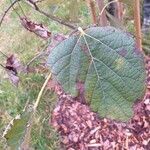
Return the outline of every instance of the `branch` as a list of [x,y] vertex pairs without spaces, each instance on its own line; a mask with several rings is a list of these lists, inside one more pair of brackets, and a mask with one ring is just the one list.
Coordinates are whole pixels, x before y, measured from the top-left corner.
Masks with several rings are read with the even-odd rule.
[[90,10],[92,18],[93,24],[97,24],[97,20],[96,13],[95,3],[94,0],[87,0],[87,4]]
[[15,0],[15,1],[11,3],[11,4],[5,11],[0,21],[0,27],[5,17],[8,12],[16,3],[20,1],[21,0]]
[[[99,16],[99,20],[98,24],[101,26],[106,26],[107,25],[107,21],[105,9],[102,14]],[[100,13],[103,8],[104,6],[104,0],[97,0],[97,2]]]
[[141,27],[141,23],[140,16],[141,18],[140,13],[140,1],[138,0],[134,0],[134,22],[136,31],[135,35],[136,33],[136,43],[138,48],[142,51],[142,42]]
[[117,2],[117,17],[122,23],[123,21],[123,3]]
[[36,4],[37,3],[34,3],[29,0],[27,3],[26,1],[24,2],[28,4],[33,8],[35,8],[33,9],[45,16],[51,19],[52,20],[56,21],[57,22],[70,28],[71,29],[75,30],[76,28],[77,30],[77,26],[74,25],[69,22],[67,22],[63,20],[62,19],[52,15],[53,14],[49,14],[40,9]]

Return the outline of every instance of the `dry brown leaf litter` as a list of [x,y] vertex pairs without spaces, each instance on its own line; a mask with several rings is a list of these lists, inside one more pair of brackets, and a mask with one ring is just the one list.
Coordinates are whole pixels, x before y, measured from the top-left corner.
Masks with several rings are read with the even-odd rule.
[[147,77],[148,75],[147,82],[147,91],[143,100],[137,103],[134,107],[135,113],[132,119],[127,123],[119,122],[112,120],[104,118],[105,119],[100,119],[96,113],[92,112],[89,106],[82,104],[78,101],[74,101],[71,97],[65,94],[61,91],[58,92],[59,96],[59,101],[57,105],[52,114],[52,117],[50,123],[61,135],[61,142],[63,147],[67,150],[150,150],[150,58],[147,58],[146,61]]

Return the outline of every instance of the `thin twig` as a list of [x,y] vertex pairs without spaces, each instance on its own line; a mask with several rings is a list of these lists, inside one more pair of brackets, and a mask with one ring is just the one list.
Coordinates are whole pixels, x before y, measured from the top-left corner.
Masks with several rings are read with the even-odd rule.
[[8,58],[8,56],[1,51],[0,52],[4,57]]
[[69,22],[67,22],[63,20],[62,19],[55,16],[51,14],[49,14],[39,8],[36,4],[37,3],[31,3],[29,0],[28,2],[24,1],[25,3],[30,4],[31,7],[32,5],[32,9],[33,7],[36,11],[49,18],[52,20],[57,22],[68,27],[70,27],[68,28],[75,30],[73,29],[77,29],[77,26],[76,26]]
[[11,3],[11,5],[4,11],[4,15],[3,13],[1,20],[0,18],[0,27],[5,17],[8,12],[16,3],[20,1],[21,0],[15,0],[15,1]]
[[5,69],[6,69],[5,66],[4,67],[1,63],[0,65],[1,67]]
[[44,83],[39,93],[35,103],[33,107],[33,109],[34,113],[35,113],[41,98],[44,90],[47,84],[51,77],[51,73],[50,73]]
[[50,43],[50,41],[47,41],[49,42],[45,45],[47,46],[44,46],[43,50],[34,57],[28,62],[26,66],[27,66],[27,70],[28,69],[32,62],[36,61],[35,60],[43,55],[44,55],[44,54],[48,47]]
[[34,57],[27,63],[27,67],[28,69],[31,64],[32,63],[38,58],[42,56],[44,54],[45,50],[43,50],[43,51],[39,53]]
[[27,67],[28,69],[31,64],[32,63],[38,58],[42,56],[43,54],[44,56],[45,50],[45,49],[42,51],[30,60],[27,64]]
[[100,143],[91,143],[93,144],[89,143],[91,144],[87,144],[87,147],[101,147],[103,145]]
[[54,16],[43,11],[39,9],[37,11],[49,18],[57,22],[70,28],[74,30],[75,29],[77,29],[77,26],[72,25],[72,24],[61,19]]
[[114,0],[110,2],[109,2],[104,6],[99,15],[101,16],[106,8],[108,8],[106,7],[110,5],[110,4],[118,2],[118,0]]

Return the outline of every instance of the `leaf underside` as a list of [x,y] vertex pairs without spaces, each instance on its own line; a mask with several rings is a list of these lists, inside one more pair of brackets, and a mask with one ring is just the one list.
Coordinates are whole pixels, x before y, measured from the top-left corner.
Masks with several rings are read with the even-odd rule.
[[86,30],[84,35],[75,35],[64,41],[55,47],[51,52],[48,59],[48,64],[50,67],[51,71],[58,82],[61,84],[65,91],[75,97],[80,93],[77,86],[77,83],[82,83],[84,86],[84,96],[87,101],[90,105],[93,110],[99,113],[101,117],[107,117],[107,118],[125,121],[129,120],[132,117],[133,113],[132,107],[134,102],[142,97],[145,91],[145,79],[146,77],[143,57],[139,50],[136,48],[134,40],[132,36],[120,30],[118,30],[112,27],[93,27]]

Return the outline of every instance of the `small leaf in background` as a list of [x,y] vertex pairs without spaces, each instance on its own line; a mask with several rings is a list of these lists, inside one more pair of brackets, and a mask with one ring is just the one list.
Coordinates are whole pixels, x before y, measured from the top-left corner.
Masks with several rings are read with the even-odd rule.
[[14,58],[16,57],[12,54],[11,56],[7,58],[6,66],[6,70],[7,69],[14,72],[14,74],[17,74],[17,71],[20,67],[21,66],[18,60],[16,59],[18,58]]
[[51,32],[45,27],[41,24],[38,24],[31,21],[24,17],[25,18],[21,18],[21,23],[25,29],[29,30],[29,31],[34,33],[38,36],[46,40],[50,38],[51,36]]
[[7,71],[8,76],[12,83],[16,86],[18,85],[20,79],[19,79],[18,75],[18,71],[21,71],[21,64],[20,63],[14,55],[12,54],[11,56],[7,58],[6,66],[5,67]]
[[72,36],[65,40],[54,48],[50,53],[48,60],[48,64],[55,78],[61,85],[65,91],[70,94],[74,97],[78,97],[81,93],[77,87],[77,83],[82,83],[84,87],[84,96],[87,102],[91,107],[94,111],[98,112],[101,117],[107,117],[107,118],[125,121],[129,120],[132,117],[133,113],[132,107],[135,101],[143,96],[145,91],[145,84],[146,78],[143,55],[139,52],[138,54],[135,42],[132,36],[129,36],[127,33],[112,27],[106,27],[102,28],[98,27],[94,27],[86,30],[85,32],[86,34],[81,36],[77,35]]
[[12,120],[5,130],[3,137],[5,137],[7,141],[7,143],[11,150],[18,150],[20,147],[24,139],[24,136],[28,127],[28,123],[30,115],[30,113],[28,112],[23,112],[25,113],[20,116],[19,114],[16,118]]

